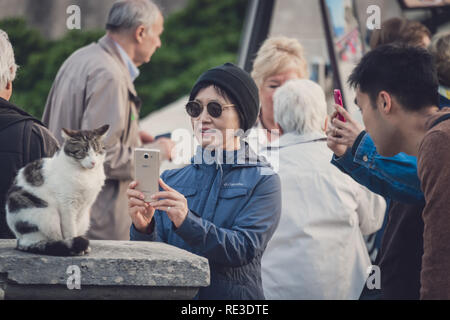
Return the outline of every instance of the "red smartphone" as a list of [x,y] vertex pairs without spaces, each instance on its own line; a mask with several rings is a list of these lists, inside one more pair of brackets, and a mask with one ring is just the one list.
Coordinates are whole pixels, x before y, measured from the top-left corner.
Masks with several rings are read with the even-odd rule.
[[[342,95],[340,90],[339,89],[335,89],[334,92],[334,97],[335,103],[343,107]],[[345,118],[339,113],[338,112],[337,117],[340,121],[345,122]]]

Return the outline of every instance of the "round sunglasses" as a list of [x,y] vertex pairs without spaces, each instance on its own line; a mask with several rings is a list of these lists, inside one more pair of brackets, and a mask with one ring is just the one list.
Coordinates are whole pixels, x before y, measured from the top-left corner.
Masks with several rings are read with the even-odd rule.
[[[207,104],[207,111],[210,116],[214,118],[216,118],[220,117],[224,109],[235,106],[234,104],[230,104],[222,105],[221,104],[217,102],[212,101]],[[189,101],[186,105],[186,110],[189,115],[193,118],[196,118],[200,116],[203,111],[204,107],[204,106],[197,101]]]

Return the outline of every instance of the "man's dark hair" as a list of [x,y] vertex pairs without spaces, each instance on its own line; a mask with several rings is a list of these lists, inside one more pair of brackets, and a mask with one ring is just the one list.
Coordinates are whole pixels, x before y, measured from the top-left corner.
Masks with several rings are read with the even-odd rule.
[[396,44],[388,44],[376,48],[365,55],[353,71],[348,80],[349,85],[354,88],[358,88],[362,92],[369,95],[373,108],[376,104],[376,99],[380,91],[386,91],[396,98],[399,103],[406,109],[416,111],[428,106],[439,104],[438,85],[439,87],[436,69],[434,65],[432,57],[425,49],[416,47]]

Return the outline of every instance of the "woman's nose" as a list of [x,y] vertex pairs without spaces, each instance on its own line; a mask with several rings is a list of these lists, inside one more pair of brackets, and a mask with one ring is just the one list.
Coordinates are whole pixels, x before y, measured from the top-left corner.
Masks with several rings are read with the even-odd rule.
[[210,120],[210,116],[207,111],[207,107],[204,107],[200,115],[199,114],[198,120],[202,121],[202,122],[206,120]]

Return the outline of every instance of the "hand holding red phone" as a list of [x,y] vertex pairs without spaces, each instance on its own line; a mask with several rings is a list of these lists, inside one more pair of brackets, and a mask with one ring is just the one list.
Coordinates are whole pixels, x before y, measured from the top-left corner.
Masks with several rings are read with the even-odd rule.
[[[341,91],[339,89],[335,89],[334,92],[334,100],[336,104],[342,107],[343,107],[343,103]],[[339,112],[337,113],[337,117],[340,121],[345,122],[347,122],[346,121],[343,115]]]
[[[347,150],[347,149],[352,147],[356,139],[364,128],[361,125],[351,117],[348,111],[344,109],[341,105],[337,104],[335,106],[336,111],[333,113],[331,122],[327,130],[327,144],[330,149],[338,156],[342,156]],[[342,117],[344,121],[340,120],[338,114]]]

